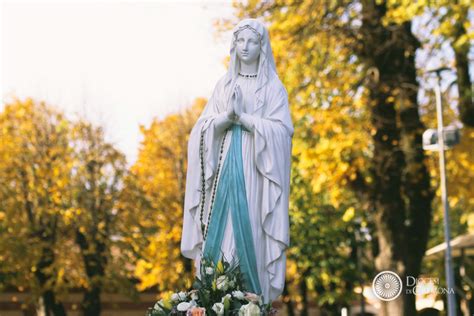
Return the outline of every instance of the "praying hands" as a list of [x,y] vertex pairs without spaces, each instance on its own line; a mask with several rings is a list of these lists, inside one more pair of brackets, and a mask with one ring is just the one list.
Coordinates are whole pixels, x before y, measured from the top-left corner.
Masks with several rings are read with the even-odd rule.
[[253,119],[251,115],[243,111],[243,102],[242,91],[239,85],[236,85],[233,92],[231,99],[231,106],[221,116],[216,119],[216,128],[220,134],[221,133],[228,129],[232,124],[241,124],[245,130],[249,132],[253,132],[254,126]]

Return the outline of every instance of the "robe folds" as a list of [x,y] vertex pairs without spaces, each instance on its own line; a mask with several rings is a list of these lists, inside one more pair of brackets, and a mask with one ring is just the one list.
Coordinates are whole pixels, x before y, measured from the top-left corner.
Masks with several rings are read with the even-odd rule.
[[[245,117],[247,121],[252,121],[254,128],[253,132],[242,128],[242,155],[246,194],[260,285],[265,303],[275,300],[283,291],[286,269],[286,250],[290,244],[288,207],[289,195],[290,169],[293,128],[288,105],[288,97],[285,89],[278,77],[274,75],[269,77],[265,86],[263,102],[257,102],[255,95],[255,80],[248,78],[238,78],[237,82],[243,91]],[[196,272],[199,278],[201,256],[204,245],[201,229],[200,210],[201,186],[200,141],[201,133],[204,133],[205,195],[203,221],[207,225],[212,186],[215,179],[223,133],[219,134],[214,125],[216,118],[224,114],[228,106],[225,90],[225,76],[218,81],[212,95],[192,130],[188,141],[188,164],[181,244],[181,252],[185,257],[195,260]],[[224,239],[221,246],[223,254],[228,262],[236,255],[232,229],[231,216],[228,216]],[[232,133],[230,128],[225,139],[221,168],[229,149]]]

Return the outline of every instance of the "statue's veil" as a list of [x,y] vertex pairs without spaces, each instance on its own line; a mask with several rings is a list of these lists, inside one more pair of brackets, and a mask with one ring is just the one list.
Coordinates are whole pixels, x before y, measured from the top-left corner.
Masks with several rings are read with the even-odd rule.
[[256,107],[254,108],[254,112],[262,106],[264,102],[264,97],[265,89],[263,89],[273,76],[277,76],[276,69],[267,29],[261,22],[255,19],[244,19],[235,26],[233,30],[233,36],[230,49],[230,61],[228,71],[225,77],[224,87],[226,100],[228,105],[233,92],[240,67],[240,61],[236,52],[236,40],[239,32],[247,28],[257,33],[259,36],[261,44],[261,48],[258,69],[256,91]]

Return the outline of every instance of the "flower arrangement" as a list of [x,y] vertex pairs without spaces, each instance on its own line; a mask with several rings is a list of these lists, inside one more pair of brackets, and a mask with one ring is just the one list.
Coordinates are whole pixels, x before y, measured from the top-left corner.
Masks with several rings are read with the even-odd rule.
[[271,303],[264,304],[261,296],[245,290],[243,278],[238,265],[234,262],[230,263],[225,260],[219,260],[216,266],[213,261],[208,258],[203,258],[201,262],[201,278],[195,277],[192,290],[174,293],[169,297],[160,299],[153,307],[148,309],[146,316],[166,316],[170,315],[189,316],[231,316],[235,315],[242,316],[271,316],[276,314],[276,309],[273,308]]

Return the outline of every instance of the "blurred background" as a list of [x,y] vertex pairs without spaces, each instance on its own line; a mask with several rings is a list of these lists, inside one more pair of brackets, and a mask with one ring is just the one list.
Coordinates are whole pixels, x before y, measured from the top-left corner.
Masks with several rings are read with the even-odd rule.
[[[285,292],[275,304],[281,315],[388,315],[387,305],[395,306],[406,315],[447,315],[445,253],[446,248],[439,159],[436,149],[437,103],[442,104],[444,123],[456,136],[445,152],[450,235],[457,315],[474,315],[474,116],[473,75],[474,5],[469,1],[346,0],[332,1],[286,0],[211,1],[5,1],[1,2],[0,143],[0,315],[142,315],[162,296],[191,286],[194,274],[192,262],[180,255],[188,135],[218,80],[225,73],[232,26],[244,17],[257,17],[267,24],[280,78],[287,89],[295,127],[290,198],[290,241]],[[378,300],[372,292],[372,279],[381,270],[395,271],[403,280],[409,276],[420,279],[421,290],[388,303]],[[435,92],[439,86],[440,96],[436,101]]]

